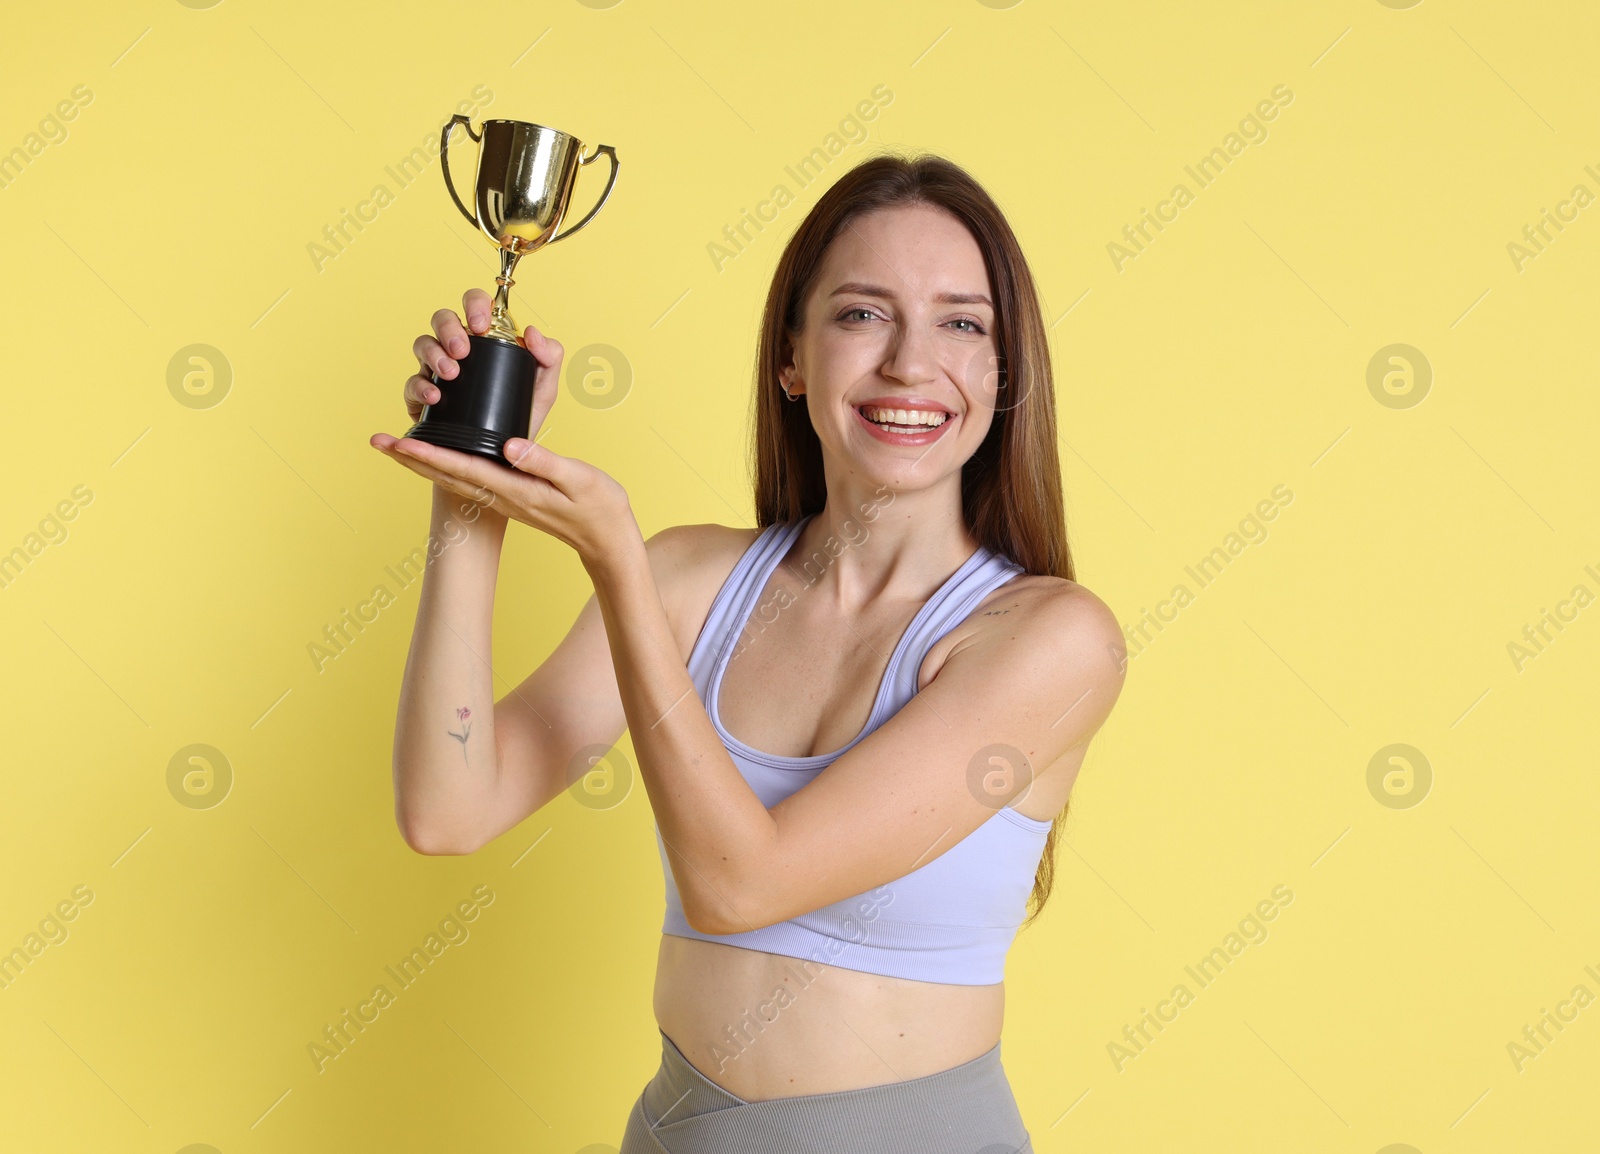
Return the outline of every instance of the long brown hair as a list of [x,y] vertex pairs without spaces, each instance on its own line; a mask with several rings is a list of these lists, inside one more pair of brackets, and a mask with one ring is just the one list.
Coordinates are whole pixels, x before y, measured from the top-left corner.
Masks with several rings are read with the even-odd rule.
[[[1027,573],[1076,579],[1066,534],[1057,443],[1054,390],[1047,336],[1033,277],[1016,238],[997,204],[967,171],[942,156],[882,154],[859,163],[825,191],[784,247],[766,299],[756,363],[751,471],[758,527],[793,521],[824,508],[826,493],[821,447],[805,405],[785,403],[778,373],[792,357],[792,337],[802,331],[805,304],[829,245],[854,216],[889,206],[929,205],[949,211],[970,231],[983,253],[995,298],[995,335],[1001,373],[991,430],[962,468],[962,512],[969,533],[983,545],[1019,563]],[[1066,805],[1052,822],[1030,896],[1027,926],[1040,914],[1052,890],[1057,835],[1067,814]]]

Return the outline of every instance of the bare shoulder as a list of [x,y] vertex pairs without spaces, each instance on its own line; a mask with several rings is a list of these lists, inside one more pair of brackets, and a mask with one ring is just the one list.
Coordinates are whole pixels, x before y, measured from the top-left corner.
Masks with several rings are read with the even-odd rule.
[[680,649],[687,660],[717,594],[739,560],[759,536],[761,530],[706,523],[670,526],[653,533],[645,542],[656,584]]
[[1126,649],[1120,623],[1107,604],[1085,586],[1074,581],[1047,575],[1022,574],[994,590],[972,610],[945,656],[947,660],[960,652],[1021,653],[1080,669],[1097,668],[1096,683],[1120,686],[1126,667]]
[[1103,640],[1106,634],[1121,637],[1121,627],[1114,613],[1104,601],[1085,586],[1075,581],[1047,575],[1022,574],[996,589],[981,605],[980,615],[1009,616],[1011,610],[1030,627],[1065,629],[1077,639]]
[[1042,707],[1058,714],[1057,723],[1072,713],[1074,722],[1061,731],[1073,737],[1069,748],[1040,771],[1040,779],[1056,783],[1039,804],[1064,805],[1089,741],[1107,719],[1122,690],[1127,666],[1125,641],[1116,615],[1099,597],[1077,582],[1051,576],[1022,574],[985,597],[963,623],[963,638],[949,651],[945,664],[949,670],[960,670],[958,681],[975,687],[997,682],[1013,683],[1018,704],[1029,698],[1026,713]]
[[757,538],[762,530],[741,528],[709,523],[671,526],[658,530],[646,540],[646,547],[658,582],[695,582],[697,576],[720,568],[724,579],[742,555]]

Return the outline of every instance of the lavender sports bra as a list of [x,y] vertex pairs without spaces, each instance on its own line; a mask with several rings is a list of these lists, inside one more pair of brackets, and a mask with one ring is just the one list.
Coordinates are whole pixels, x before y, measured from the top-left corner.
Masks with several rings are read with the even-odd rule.
[[[730,935],[704,934],[688,926],[659,830],[656,838],[666,882],[663,933],[816,961],[824,965],[931,982],[986,986],[1003,981],[1005,956],[1020,925],[1051,821],[1033,819],[1005,806],[945,853],[893,882],[780,923]],[[1025,570],[1015,562],[982,546],[946,580],[914,617],[891,656],[867,722],[856,738],[829,754],[784,758],[749,748],[723,728],[716,706],[723,675],[768,580],[810,517],[766,527],[745,552],[717,594],[688,662],[691,678],[713,724],[745,781],[768,808],[794,793],[904,706],[917,691],[917,674],[930,647],[963,620],[984,596]]]

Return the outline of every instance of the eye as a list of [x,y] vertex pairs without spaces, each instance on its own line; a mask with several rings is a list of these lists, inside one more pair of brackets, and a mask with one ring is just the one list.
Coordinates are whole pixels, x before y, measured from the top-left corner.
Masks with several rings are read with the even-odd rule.
[[841,313],[837,319],[842,320],[850,319],[856,314],[865,314],[869,319],[875,315],[868,309],[862,306],[857,306],[848,309]]
[[959,331],[961,331],[977,335],[982,335],[986,331],[979,322],[970,318],[957,318],[949,323],[954,324],[965,324],[973,327]]

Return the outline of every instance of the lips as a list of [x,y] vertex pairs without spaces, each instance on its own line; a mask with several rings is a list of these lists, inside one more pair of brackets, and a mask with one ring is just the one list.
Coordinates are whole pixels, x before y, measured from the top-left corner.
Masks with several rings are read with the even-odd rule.
[[[852,408],[858,421],[874,438],[886,443],[904,445],[925,445],[937,440],[954,422],[954,415],[941,406],[928,402],[898,402],[892,405],[863,404]],[[906,419],[915,420],[910,414],[927,412],[944,414],[944,419],[937,425],[904,426],[910,431],[887,427],[867,417],[863,409],[874,411],[881,416],[886,413],[893,415],[895,410],[903,410]]]

